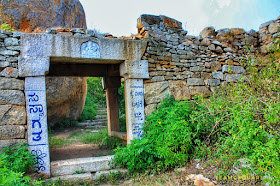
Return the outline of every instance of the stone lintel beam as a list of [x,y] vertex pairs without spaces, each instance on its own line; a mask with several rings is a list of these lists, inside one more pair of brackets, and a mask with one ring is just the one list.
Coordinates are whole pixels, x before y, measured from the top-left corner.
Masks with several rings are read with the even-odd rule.
[[[116,39],[106,38],[81,37],[67,36],[47,34],[22,34],[21,39],[22,55],[27,56],[44,56],[59,57],[82,58],[91,58],[119,60],[127,60],[136,61],[141,59],[146,49],[147,43],[146,41]],[[86,57],[83,55],[85,51],[90,54]]]
[[40,76],[44,76],[47,74],[48,74],[50,66],[50,57],[39,56],[33,57],[35,56],[19,56],[18,62],[19,72],[19,76],[22,77],[29,77]]
[[120,66],[120,75],[128,79],[147,79],[149,78],[148,65],[148,61],[144,60],[140,60],[138,61],[127,61],[123,62]]

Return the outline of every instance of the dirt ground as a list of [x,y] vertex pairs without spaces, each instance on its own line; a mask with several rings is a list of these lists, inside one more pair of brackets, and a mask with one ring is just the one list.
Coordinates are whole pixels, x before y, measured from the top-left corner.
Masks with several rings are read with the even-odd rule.
[[[51,147],[50,150],[50,157],[51,161],[63,160],[70,159],[86,157],[100,156],[104,156],[109,154],[110,150],[108,149],[100,149],[98,145],[99,144],[86,144],[79,142],[75,142],[71,144],[70,144],[60,147]],[[55,132],[54,131],[53,137],[58,138],[65,138],[65,139],[69,136],[74,132],[82,130],[85,130],[82,128],[75,128],[71,129],[68,129],[63,131]]]

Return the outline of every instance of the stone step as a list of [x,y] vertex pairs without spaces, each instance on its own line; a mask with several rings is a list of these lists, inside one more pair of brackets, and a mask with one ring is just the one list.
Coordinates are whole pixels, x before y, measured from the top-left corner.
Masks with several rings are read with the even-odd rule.
[[107,114],[105,115],[97,115],[96,114],[95,119],[107,119]]
[[51,162],[51,174],[52,176],[56,176],[71,175],[78,172],[96,172],[106,170],[110,170],[110,168],[109,163],[113,161],[112,160],[114,156],[112,155],[108,156],[96,157],[80,158],[72,159],[55,161]]
[[95,180],[99,179],[102,175],[106,177],[107,177],[112,173],[116,173],[120,172],[123,175],[127,173],[127,170],[125,169],[114,169],[110,170],[104,171],[99,171],[95,173],[90,173],[90,172],[78,174],[68,175],[58,176],[50,178],[51,181],[62,180],[74,181],[81,180],[89,180],[91,179]]

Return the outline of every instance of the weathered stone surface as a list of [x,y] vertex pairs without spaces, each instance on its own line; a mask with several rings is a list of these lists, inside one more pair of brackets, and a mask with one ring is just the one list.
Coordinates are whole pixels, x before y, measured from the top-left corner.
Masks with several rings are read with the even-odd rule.
[[207,79],[206,81],[205,79],[205,84],[211,86],[216,86],[220,85],[220,80],[218,79]]
[[274,23],[271,23],[268,27],[268,29],[269,33],[273,34],[280,31],[280,23],[272,22]]
[[145,115],[149,115],[152,114],[153,111],[156,110],[157,106],[157,104],[150,104],[146,106],[145,107]]
[[24,90],[24,80],[21,80],[12,78],[0,77],[0,90]]
[[3,49],[5,48],[0,48],[0,55],[13,56],[19,55],[19,52],[11,50]]
[[226,74],[225,80],[228,82],[236,82],[240,80],[241,76],[241,74]]
[[214,79],[224,80],[223,79],[223,72],[219,72],[221,71],[217,72],[212,72],[212,75]]
[[190,86],[189,89],[190,89],[190,93],[192,96],[199,95],[203,95],[205,97],[209,97],[211,95],[211,91],[209,90],[210,89],[204,86]]
[[18,39],[16,38],[6,38],[4,41],[5,46],[18,46],[20,44]]
[[216,35],[216,33],[214,27],[208,27],[204,28],[200,33],[199,36],[201,36],[203,38],[211,37],[215,37]]
[[0,5],[0,15],[1,17],[0,24],[5,23],[10,24],[13,28],[22,32],[30,33],[31,32],[37,32],[35,33],[44,32],[47,28],[54,27],[77,28],[86,28],[86,24],[85,15],[83,8],[79,0],[31,0],[33,1],[19,0],[16,1],[12,0],[5,0]]
[[187,79],[187,85],[190,86],[195,86],[204,85],[204,80],[200,78],[191,78]]
[[57,78],[53,77],[46,77],[47,96],[48,118],[48,122],[57,122],[66,119],[77,119],[82,112],[84,106],[86,94],[86,78],[74,77],[61,77]]
[[21,105],[25,105],[25,102],[24,95],[23,91],[15,90],[0,90],[0,104],[8,104]]
[[113,161],[112,160],[114,156],[104,156],[100,157],[97,157],[81,158],[66,160],[55,161],[51,162],[51,174],[52,176],[69,175],[74,173],[77,171],[92,172],[96,172],[102,170],[109,170],[110,168],[109,164]]
[[10,67],[6,67],[5,69],[0,72],[0,78],[2,75],[2,77],[17,78],[18,76],[18,69]]
[[197,66],[193,67],[190,67],[190,71],[197,72],[201,72],[205,71],[205,67],[203,66]]
[[121,64],[120,71],[121,71],[121,75],[127,77],[125,78],[142,79],[147,79],[149,78],[148,65],[148,61],[144,60],[140,60],[142,61],[125,61],[125,62]]
[[189,99],[191,98],[190,91],[187,85],[187,82],[183,80],[179,80],[181,81],[169,81],[169,86],[172,94],[176,100],[180,100]]
[[144,94],[145,104],[155,104],[160,102],[168,95],[170,95],[171,91],[170,93],[169,85],[167,81],[163,82],[159,82],[146,84],[144,86]]
[[9,140],[0,140],[0,151],[1,153],[1,149],[4,147],[10,146],[14,144],[18,144],[24,142],[22,143],[27,143],[27,140],[25,139],[13,139]]
[[210,63],[211,71],[213,72],[217,71],[222,70],[222,67],[220,62],[216,61]]
[[238,74],[246,72],[245,71],[245,69],[243,67],[239,66],[234,66],[224,65],[222,68],[222,72],[227,72],[238,73]]
[[245,32],[245,30],[240,28],[232,28],[231,31],[234,31],[232,32],[236,35],[244,34]]
[[5,126],[0,126],[0,140],[11,139],[23,139],[25,136],[25,127],[23,126],[7,125],[3,125]]
[[26,122],[26,111],[25,106],[9,105],[0,105],[0,125],[18,125],[25,124]]
[[40,76],[44,76],[49,72],[50,62],[50,58],[48,57],[40,57],[20,56],[18,60],[19,60],[18,65],[19,63],[19,76],[22,77],[29,77]]

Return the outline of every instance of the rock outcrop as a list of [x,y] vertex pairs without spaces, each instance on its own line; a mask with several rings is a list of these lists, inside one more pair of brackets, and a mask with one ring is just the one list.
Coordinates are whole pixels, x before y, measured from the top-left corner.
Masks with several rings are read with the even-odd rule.
[[66,118],[69,119],[77,120],[82,112],[84,106],[86,95],[87,89],[87,85],[86,78],[76,77],[46,77],[47,95],[48,122],[55,122]]
[[[28,33],[40,33],[44,32],[49,28],[55,27],[71,29],[72,28],[81,28],[86,29],[86,22],[84,10],[79,0],[6,0],[2,0],[0,6],[0,24],[5,23],[10,24],[12,28],[18,31]],[[83,109],[86,95],[86,78],[74,77],[50,77],[46,79],[47,89],[48,122],[57,122],[66,119],[74,120],[78,118]],[[15,46],[14,42],[18,42],[17,38],[9,38],[5,40],[7,46]]]
[[15,0],[2,0],[0,6],[0,24],[7,23],[11,25],[11,27],[19,31],[27,33],[33,32],[40,33],[44,32],[47,28],[54,27],[77,28],[86,28],[86,23],[85,14],[82,6],[79,0]]

